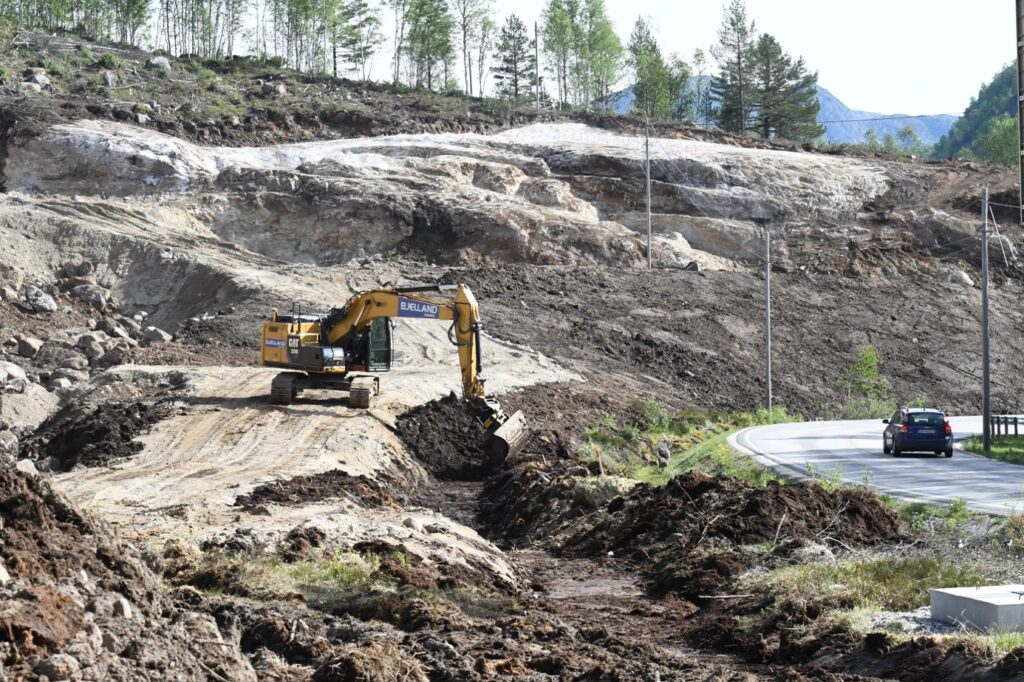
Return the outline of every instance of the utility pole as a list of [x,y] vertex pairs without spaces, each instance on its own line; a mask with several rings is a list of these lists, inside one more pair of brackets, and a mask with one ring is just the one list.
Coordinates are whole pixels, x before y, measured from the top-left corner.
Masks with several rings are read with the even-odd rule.
[[538,112],[540,111],[540,84],[541,80],[539,66],[539,31],[538,22],[535,22],[535,103],[535,107]]
[[649,148],[650,134],[649,115],[646,120],[645,129],[645,166],[646,188],[647,228],[647,262],[649,270],[653,268],[652,239],[651,189],[650,156]]
[[1020,224],[1024,226],[1024,0],[1016,0],[1017,67],[1018,123],[1020,145],[1019,150],[1019,171],[1020,187],[1019,202],[1021,206],[1020,213]]
[[771,245],[770,232],[766,226],[765,231],[765,361],[767,396],[767,408],[770,414],[773,408],[772,379],[772,356],[771,345],[772,341],[771,320]]
[[991,414],[990,391],[990,348],[989,325],[989,282],[988,225],[989,197],[988,187],[982,189],[982,209],[983,221],[981,247],[982,285],[982,357],[983,403],[982,407],[983,415],[983,449],[986,454],[991,451]]

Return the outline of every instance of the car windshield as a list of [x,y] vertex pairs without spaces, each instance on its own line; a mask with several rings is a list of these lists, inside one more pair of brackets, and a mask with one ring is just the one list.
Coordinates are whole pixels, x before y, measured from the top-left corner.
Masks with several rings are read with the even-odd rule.
[[921,425],[927,425],[940,426],[944,425],[945,419],[941,413],[909,413],[907,416],[907,420],[909,424]]

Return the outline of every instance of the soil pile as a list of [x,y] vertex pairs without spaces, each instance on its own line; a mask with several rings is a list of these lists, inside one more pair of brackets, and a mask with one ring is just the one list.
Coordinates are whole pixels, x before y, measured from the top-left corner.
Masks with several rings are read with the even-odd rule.
[[730,478],[715,478],[696,472],[677,477],[664,486],[639,485],[628,494],[618,498],[571,529],[560,550],[568,555],[593,557],[610,552],[648,565],[655,593],[676,593],[694,601],[716,593],[750,564],[749,554],[742,553],[742,546],[764,543],[811,542],[851,547],[892,543],[903,538],[896,515],[885,507],[868,491],[841,489],[831,493],[815,483],[784,485],[773,482],[761,489]]
[[399,508],[398,503],[379,483],[364,476],[352,476],[340,470],[334,470],[318,474],[298,476],[284,481],[275,481],[257,486],[251,493],[237,497],[234,504],[251,512],[260,508],[267,504],[296,505],[333,498],[345,497],[353,500],[362,506]]
[[487,469],[481,444],[484,432],[474,420],[465,402],[453,393],[443,399],[435,400],[413,409],[400,416],[396,424],[398,435],[427,470],[441,480],[480,480],[486,475]]
[[[236,644],[224,639],[211,617],[174,608],[164,600],[158,579],[137,557],[133,549],[115,539],[106,527],[79,512],[42,480],[12,469],[0,472],[0,506],[4,522],[0,531],[0,547],[5,561],[0,574],[0,655],[5,673],[13,679],[24,679],[33,673],[55,679],[202,679],[210,676],[242,680],[256,679],[250,666],[241,658]],[[204,646],[200,641],[214,642],[217,646]]]
[[22,446],[22,456],[47,462],[51,470],[68,471],[79,465],[86,467],[104,466],[114,461],[135,455],[144,447],[133,440],[158,422],[170,416],[175,409],[169,401],[158,402],[106,403],[96,406],[82,404],[70,406],[47,419]]

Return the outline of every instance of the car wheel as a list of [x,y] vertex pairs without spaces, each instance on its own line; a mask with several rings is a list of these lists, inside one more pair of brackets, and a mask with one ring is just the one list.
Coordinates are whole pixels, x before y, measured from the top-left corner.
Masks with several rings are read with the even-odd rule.
[[892,454],[894,457],[898,457],[901,453],[900,449],[897,446],[895,440],[893,441],[892,450]]
[[951,458],[953,455],[953,449],[947,449],[944,454],[946,458]]
[[888,443],[886,439],[883,437],[883,453],[886,454],[891,454],[892,449],[891,448]]

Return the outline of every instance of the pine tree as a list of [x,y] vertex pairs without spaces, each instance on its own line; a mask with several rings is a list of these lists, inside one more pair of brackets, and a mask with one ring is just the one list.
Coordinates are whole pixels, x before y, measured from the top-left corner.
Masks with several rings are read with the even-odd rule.
[[532,95],[536,80],[536,71],[534,67],[533,42],[530,38],[525,24],[513,13],[508,18],[499,33],[496,52],[497,63],[492,69],[500,97],[516,100]]
[[814,139],[824,134],[824,128],[816,121],[820,108],[815,87],[817,80],[817,73],[808,73],[802,58],[795,61],[785,52],[773,36],[764,33],[758,40],[750,56],[754,125],[764,139],[782,138],[799,141]]
[[671,107],[671,101],[669,93],[669,72],[656,39],[648,21],[641,17],[635,23],[628,46],[629,64],[633,71],[634,81],[633,89],[634,97],[632,108],[635,115],[668,118]]
[[712,48],[712,53],[718,63],[720,71],[711,83],[711,94],[717,105],[718,124],[723,129],[743,134],[748,128],[754,107],[754,101],[750,62],[756,39],[756,24],[748,19],[744,0],[733,0],[725,12],[723,24],[719,31],[719,43]]

